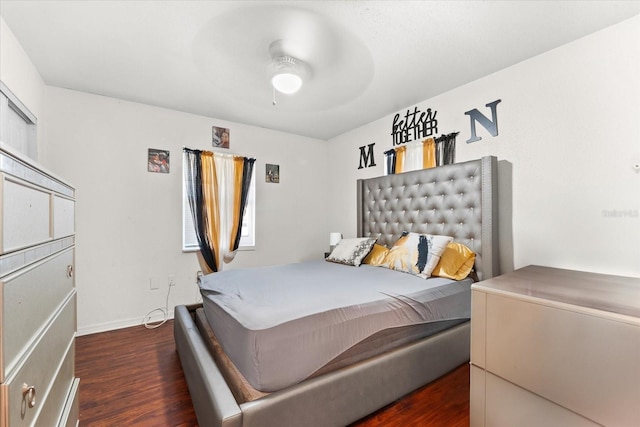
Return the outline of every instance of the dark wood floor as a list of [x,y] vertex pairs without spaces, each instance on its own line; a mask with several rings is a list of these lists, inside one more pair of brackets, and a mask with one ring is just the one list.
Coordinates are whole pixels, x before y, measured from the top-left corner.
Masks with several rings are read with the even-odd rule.
[[[151,426],[155,427],[198,426],[173,340],[173,325],[171,321],[156,329],[147,329],[142,326],[78,337],[76,344],[76,374],[80,379],[80,426]],[[469,423],[469,368],[466,363],[442,378],[356,423],[351,427],[396,426],[468,427]]]

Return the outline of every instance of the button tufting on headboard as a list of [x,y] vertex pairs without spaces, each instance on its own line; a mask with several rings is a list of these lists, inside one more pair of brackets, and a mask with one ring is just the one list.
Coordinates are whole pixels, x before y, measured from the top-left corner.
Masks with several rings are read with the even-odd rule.
[[498,273],[497,222],[497,162],[496,157],[491,156],[478,160],[399,174],[358,181],[358,236],[379,236],[378,243],[390,246],[398,239],[403,231],[411,231],[429,234],[442,234],[451,235],[455,240],[467,245],[476,252],[476,268],[481,278],[488,278]]

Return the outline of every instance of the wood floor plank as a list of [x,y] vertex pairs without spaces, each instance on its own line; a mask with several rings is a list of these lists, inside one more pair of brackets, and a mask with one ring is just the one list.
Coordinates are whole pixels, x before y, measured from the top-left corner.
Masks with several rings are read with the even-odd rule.
[[[80,427],[87,426],[194,427],[198,426],[190,397],[173,339],[173,323],[170,321],[155,330],[140,326],[78,337],[76,343],[76,376],[80,378]],[[418,426],[441,427],[469,427],[469,365],[464,364],[442,378],[418,390],[352,425],[351,427],[396,427]]]
[[80,426],[198,426],[173,340],[173,322],[168,322],[158,329],[147,329],[142,326],[78,337],[76,343],[76,374],[80,379]]
[[470,368],[468,364],[464,364],[437,380],[417,390],[401,399],[352,425],[351,427],[372,427],[381,426],[406,427],[415,426],[444,427],[469,427],[469,382]]

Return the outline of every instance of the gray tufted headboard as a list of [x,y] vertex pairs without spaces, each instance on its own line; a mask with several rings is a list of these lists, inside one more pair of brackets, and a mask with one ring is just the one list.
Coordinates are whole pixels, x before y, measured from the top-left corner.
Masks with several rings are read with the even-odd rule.
[[481,281],[499,274],[497,211],[497,159],[493,155],[477,160],[357,181],[357,235],[361,237],[378,237],[378,243],[389,247],[399,238],[403,231],[452,236],[454,240],[466,245],[476,253],[475,269]]

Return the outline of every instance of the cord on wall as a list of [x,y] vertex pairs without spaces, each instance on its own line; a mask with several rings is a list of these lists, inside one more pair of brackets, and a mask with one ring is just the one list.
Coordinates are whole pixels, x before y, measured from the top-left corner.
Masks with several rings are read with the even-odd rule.
[[[171,284],[168,288],[166,299],[165,306],[164,308],[157,308],[151,311],[144,317],[143,322],[145,328],[150,329],[154,329],[159,327],[166,323],[168,319],[168,304],[170,292],[172,286]],[[157,311],[161,312],[163,315],[163,319],[157,323],[150,323],[152,313]]]

